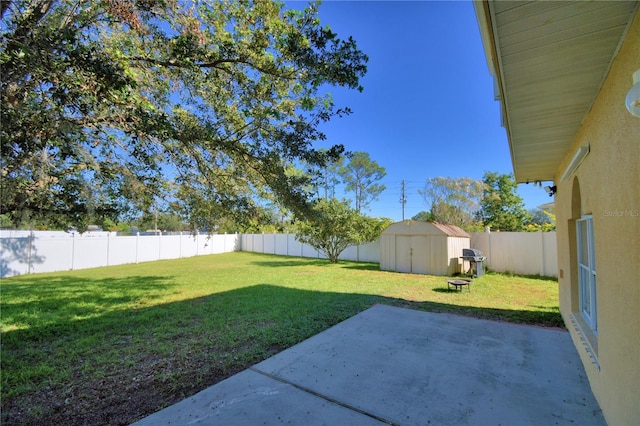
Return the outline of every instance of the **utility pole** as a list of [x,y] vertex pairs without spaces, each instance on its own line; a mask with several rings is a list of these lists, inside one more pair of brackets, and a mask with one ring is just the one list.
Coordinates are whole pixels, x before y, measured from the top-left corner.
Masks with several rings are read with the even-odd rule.
[[407,201],[406,192],[406,183],[404,179],[402,181],[401,195],[400,202],[402,205],[402,221],[406,220],[405,219],[405,205]]

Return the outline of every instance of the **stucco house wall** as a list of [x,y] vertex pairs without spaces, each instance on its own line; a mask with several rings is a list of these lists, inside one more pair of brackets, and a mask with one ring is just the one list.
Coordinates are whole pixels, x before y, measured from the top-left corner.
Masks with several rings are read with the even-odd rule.
[[[640,13],[637,13],[597,97],[556,174],[557,195],[556,200],[560,309],[584,365],[594,393],[609,424],[638,424],[640,418],[640,118],[632,116],[625,108],[624,99],[632,84],[632,75],[640,66]],[[593,228],[597,285],[597,333],[593,333],[582,319],[579,305],[577,267],[576,220],[589,213],[593,218]],[[578,148],[590,144],[590,152],[573,176],[561,181],[562,174]]]

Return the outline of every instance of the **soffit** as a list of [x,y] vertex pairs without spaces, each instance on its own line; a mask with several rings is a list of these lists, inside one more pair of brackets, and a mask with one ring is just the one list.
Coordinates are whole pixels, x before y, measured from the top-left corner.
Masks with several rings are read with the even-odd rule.
[[496,57],[489,59],[493,66],[503,104],[504,124],[508,133],[513,165],[517,182],[551,181],[596,97],[638,7],[638,1],[564,1],[558,2],[536,1],[490,1],[478,17],[488,19],[486,26],[492,34],[483,33],[484,44],[494,43],[487,51]]

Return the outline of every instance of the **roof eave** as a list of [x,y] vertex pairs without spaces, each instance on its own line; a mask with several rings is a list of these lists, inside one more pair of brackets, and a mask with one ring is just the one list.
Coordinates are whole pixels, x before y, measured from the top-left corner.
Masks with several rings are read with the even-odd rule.
[[494,90],[494,99],[500,103],[501,123],[505,129],[510,150],[511,162],[516,180],[518,175],[511,135],[510,133],[509,118],[504,89],[500,55],[494,37],[494,25],[491,18],[490,5],[487,0],[473,0],[474,7],[480,32],[489,71],[493,78]]
[[[539,99],[533,99],[530,93],[545,93],[550,90],[557,97],[559,92],[555,90],[561,78],[568,79],[566,71],[568,58],[564,56],[560,57],[552,50],[545,50],[544,59],[558,61],[549,63],[539,62],[554,72],[543,82],[518,77],[527,58],[531,62],[530,52],[537,48],[539,57],[542,44],[530,44],[527,50],[515,50],[515,43],[524,44],[515,39],[513,29],[518,20],[505,21],[507,14],[517,7],[504,6],[509,3],[526,10],[528,4],[538,6],[537,2],[518,3],[512,2],[501,3],[495,0],[473,0],[474,7],[489,70],[494,79],[496,99],[500,101],[502,124],[506,131],[515,179],[518,183],[554,180],[562,158],[567,156],[571,149],[571,141],[589,113],[606,79],[615,58],[640,7],[640,2],[611,2],[612,17],[619,20],[615,24],[603,19],[592,11],[584,15],[587,23],[574,21],[566,29],[556,25],[567,16],[573,18],[581,14],[568,14],[567,7],[580,11],[587,3],[566,3],[555,21],[554,11],[545,10],[548,3],[539,3],[543,13],[549,13],[549,18],[522,31],[530,31],[543,25],[553,25],[567,32],[595,27],[593,32],[578,36],[572,35],[566,39],[556,38],[550,41],[550,45],[580,41],[597,32],[616,30],[615,25],[621,30],[611,45],[606,39],[597,39],[594,46],[600,55],[593,54],[594,61],[586,65],[600,68],[597,73],[590,76],[581,75],[582,80],[572,76],[577,85],[559,85],[577,101],[576,107],[560,109],[559,113],[568,116],[560,122],[557,111],[569,97],[553,105],[538,103]],[[621,16],[627,16],[627,22],[624,28],[619,24]],[[583,51],[577,54],[579,60],[587,57]],[[523,24],[528,17],[523,15],[518,18]],[[506,25],[512,26],[508,33],[504,34]],[[609,27],[599,27],[602,22],[608,23]],[[505,38],[510,38],[509,43],[502,45]],[[608,64],[602,60],[605,52]],[[594,43],[594,36],[586,42]],[[600,4],[593,3],[594,7],[601,8]],[[541,11],[536,7],[533,12]],[[589,67],[584,67],[588,74]]]

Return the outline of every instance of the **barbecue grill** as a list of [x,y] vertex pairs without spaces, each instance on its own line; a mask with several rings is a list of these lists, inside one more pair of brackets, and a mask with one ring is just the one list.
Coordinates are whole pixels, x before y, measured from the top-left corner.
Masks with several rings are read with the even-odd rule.
[[463,254],[460,258],[463,260],[463,271],[464,269],[464,262],[467,261],[470,263],[470,267],[469,272],[474,271],[471,273],[477,277],[483,276],[484,272],[484,263],[486,260],[481,251],[477,249],[469,249],[463,248]]

